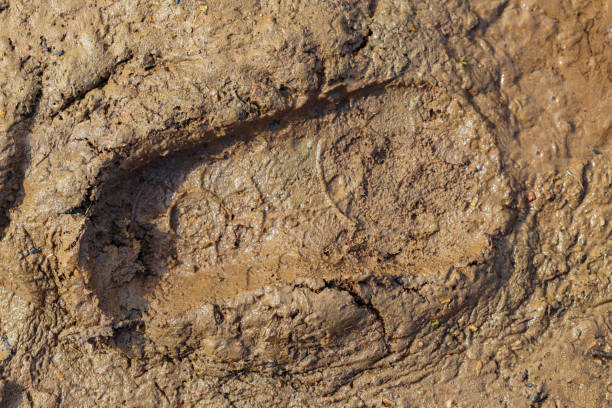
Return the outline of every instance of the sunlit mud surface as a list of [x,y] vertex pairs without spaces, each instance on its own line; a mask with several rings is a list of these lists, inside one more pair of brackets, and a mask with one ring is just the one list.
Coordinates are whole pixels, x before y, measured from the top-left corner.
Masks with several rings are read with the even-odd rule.
[[612,404],[612,169],[612,50],[612,5],[605,1],[394,1],[236,1],[93,2],[57,1],[46,3],[0,0],[0,276],[0,405],[10,407],[166,406],[171,407],[334,406],[349,407],[602,407]]

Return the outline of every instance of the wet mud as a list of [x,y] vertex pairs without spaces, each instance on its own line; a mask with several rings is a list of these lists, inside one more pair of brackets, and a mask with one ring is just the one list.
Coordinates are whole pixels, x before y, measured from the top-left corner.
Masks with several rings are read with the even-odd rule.
[[612,265],[611,77],[612,11],[608,2],[482,1],[427,2],[381,1],[112,2],[56,1],[42,4],[0,0],[0,124],[0,405],[9,407],[120,406],[217,407],[260,406],[442,407],[600,407],[612,404]]

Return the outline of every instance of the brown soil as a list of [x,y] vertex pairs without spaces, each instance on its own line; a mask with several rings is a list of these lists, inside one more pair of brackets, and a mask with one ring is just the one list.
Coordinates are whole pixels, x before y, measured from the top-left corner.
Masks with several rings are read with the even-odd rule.
[[609,1],[479,0],[445,2],[393,0],[224,1],[215,3],[190,0],[118,2],[0,0],[0,268],[0,407],[192,407],[313,406],[364,407],[612,407],[612,136],[612,5]]

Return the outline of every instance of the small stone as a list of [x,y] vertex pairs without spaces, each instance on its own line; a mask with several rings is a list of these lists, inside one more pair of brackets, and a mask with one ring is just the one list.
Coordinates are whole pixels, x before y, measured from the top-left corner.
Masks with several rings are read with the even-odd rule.
[[476,364],[475,371],[476,371],[476,375],[479,376],[481,373],[483,366],[483,364],[481,360],[478,360]]

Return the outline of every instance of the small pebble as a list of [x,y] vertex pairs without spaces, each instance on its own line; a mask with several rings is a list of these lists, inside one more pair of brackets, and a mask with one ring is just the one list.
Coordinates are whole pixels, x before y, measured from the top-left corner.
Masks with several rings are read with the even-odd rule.
[[57,56],[61,56],[64,55],[64,51],[62,50],[58,50],[56,53]]

